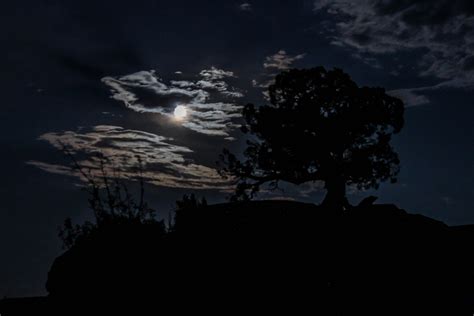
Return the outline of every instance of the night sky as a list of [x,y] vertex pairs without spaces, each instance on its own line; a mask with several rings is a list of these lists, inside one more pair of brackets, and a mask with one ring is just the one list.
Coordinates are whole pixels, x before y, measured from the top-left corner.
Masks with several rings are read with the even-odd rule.
[[[420,213],[453,225],[474,223],[474,100],[472,90],[474,83],[474,2],[470,0],[438,0],[408,1],[381,0],[253,1],[136,1],[108,0],[55,1],[35,0],[3,3],[0,17],[1,31],[0,85],[3,94],[0,131],[2,185],[0,189],[0,296],[25,296],[46,294],[44,286],[49,268],[56,256],[62,252],[56,229],[67,216],[80,223],[91,216],[87,209],[87,196],[80,188],[83,180],[71,168],[70,160],[59,150],[64,143],[74,152],[80,164],[96,172],[98,167],[97,152],[106,155],[118,169],[118,176],[126,180],[135,176],[138,157],[143,161],[147,198],[161,217],[166,217],[182,194],[193,192],[211,202],[223,202],[231,189],[231,183],[218,175],[215,163],[223,147],[240,152],[245,141],[239,130],[240,110],[245,103],[265,104],[265,89],[279,71],[295,67],[302,68],[318,66],[343,68],[359,85],[380,86],[406,102],[405,127],[393,140],[401,159],[401,170],[398,183],[382,185],[377,192],[357,192],[349,187],[349,199],[355,203],[368,194],[379,195],[379,202],[394,203],[412,213]],[[319,183],[297,187],[286,185],[283,192],[264,192],[259,198],[286,198],[319,203],[324,194]],[[186,117],[175,117],[174,110],[185,105]]]

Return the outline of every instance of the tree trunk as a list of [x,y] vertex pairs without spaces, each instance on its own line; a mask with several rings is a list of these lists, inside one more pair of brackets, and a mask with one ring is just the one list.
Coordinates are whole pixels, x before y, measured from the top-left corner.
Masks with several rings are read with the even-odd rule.
[[322,206],[329,207],[337,211],[342,211],[348,206],[348,202],[346,196],[346,185],[344,177],[340,175],[330,177],[330,178],[325,181],[325,187],[327,191],[326,195],[323,201]]

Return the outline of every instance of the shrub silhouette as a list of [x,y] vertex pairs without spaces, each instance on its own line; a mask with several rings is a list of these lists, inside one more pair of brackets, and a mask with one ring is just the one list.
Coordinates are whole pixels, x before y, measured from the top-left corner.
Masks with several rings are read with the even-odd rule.
[[404,109],[402,101],[386,94],[383,88],[360,87],[345,73],[341,69],[327,70],[322,67],[308,69],[294,69],[280,73],[268,90],[270,104],[256,107],[252,104],[247,104],[243,111],[245,122],[242,128],[243,132],[250,134],[243,161],[238,160],[235,155],[226,150],[221,157],[224,165],[222,171],[237,178],[238,182],[235,198],[251,198],[259,189],[262,184],[269,183],[275,188],[280,180],[299,185],[303,183],[317,180],[324,181],[327,192],[324,204],[341,209],[348,204],[345,195],[346,184],[352,184],[360,188],[378,187],[380,182],[388,180],[395,182],[399,167],[399,157],[390,144],[392,134],[400,131],[404,123],[403,118]]
[[48,275],[48,280],[46,285],[53,307],[66,305],[76,301],[80,297],[86,297],[90,304],[107,304],[120,298],[127,298],[134,293],[138,297],[146,297],[147,289],[159,283],[159,276],[153,269],[159,265],[160,254],[164,250],[159,248],[166,238],[168,230],[163,220],[157,220],[153,209],[149,207],[144,197],[144,183],[141,174],[141,164],[138,169],[137,178],[139,185],[139,194],[137,199],[132,193],[128,183],[110,175],[108,170],[113,170],[106,157],[100,156],[100,173],[94,175],[78,164],[71,155],[76,169],[89,182],[85,189],[89,195],[89,206],[94,215],[94,221],[87,221],[81,224],[74,224],[68,217],[58,233],[67,251],[56,259]]
[[137,178],[139,185],[139,196],[138,200],[132,195],[126,182],[119,179],[108,174],[108,169],[113,169],[113,166],[105,166],[109,163],[106,157],[99,155],[100,167],[100,177],[94,177],[81,166],[76,161],[67,148],[63,148],[64,152],[72,158],[75,169],[87,180],[88,184],[84,189],[89,193],[89,208],[93,211],[94,217],[94,222],[87,221],[82,224],[73,224],[70,218],[67,218],[59,229],[59,236],[63,242],[64,248],[69,249],[82,239],[87,239],[92,234],[103,227],[108,227],[116,225],[131,225],[152,224],[164,227],[164,222],[155,220],[155,210],[149,207],[144,198],[144,182],[141,173],[142,168],[140,160],[137,174]]
[[176,201],[176,208],[174,214],[174,222],[169,224],[170,230],[176,232],[174,231],[180,230],[186,225],[191,225],[193,226],[197,223],[193,223],[188,219],[192,216],[200,216],[201,212],[199,211],[208,206],[207,200],[204,197],[200,199],[198,198],[193,193],[189,195],[185,194],[181,200]]

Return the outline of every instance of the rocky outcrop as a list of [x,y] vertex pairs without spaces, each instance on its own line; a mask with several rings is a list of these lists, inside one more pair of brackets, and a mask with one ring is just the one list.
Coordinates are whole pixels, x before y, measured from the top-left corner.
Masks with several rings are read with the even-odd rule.
[[392,205],[369,204],[356,207],[343,214],[333,212],[317,205],[286,201],[257,201],[253,202],[220,204],[177,211],[175,230],[167,233],[160,232],[152,226],[123,224],[104,228],[66,252],[54,262],[48,277],[49,305],[57,312],[63,313],[74,306],[82,307],[103,306],[110,308],[147,307],[157,311],[184,312],[191,307],[194,312],[213,314],[248,313],[265,313],[337,315],[471,315],[474,309],[472,244],[474,231],[471,227],[453,228],[435,220],[419,215],[410,214]]

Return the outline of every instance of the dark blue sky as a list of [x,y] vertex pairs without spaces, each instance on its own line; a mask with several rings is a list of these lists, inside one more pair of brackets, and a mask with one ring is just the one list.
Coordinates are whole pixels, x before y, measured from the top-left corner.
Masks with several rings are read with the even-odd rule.
[[[347,1],[151,1],[38,1],[3,4],[0,18],[2,53],[0,79],[3,95],[0,131],[2,176],[0,218],[0,295],[16,296],[45,294],[44,285],[49,267],[61,250],[56,229],[67,216],[81,222],[88,217],[86,195],[77,187],[82,181],[68,170],[68,161],[54,146],[60,141],[72,147],[85,165],[94,166],[93,154],[99,151],[115,157],[125,156],[128,160],[121,171],[123,177],[130,176],[135,154],[143,158],[147,164],[148,197],[162,216],[166,216],[182,193],[194,192],[215,202],[223,200],[229,187],[227,182],[217,178],[214,164],[223,146],[239,151],[242,141],[237,126],[240,106],[248,102],[265,103],[262,93],[274,74],[291,67],[341,67],[361,85],[381,86],[406,102],[405,127],[393,140],[402,160],[398,184],[384,185],[376,192],[352,192],[351,199],[355,201],[369,194],[377,194],[382,202],[394,203],[412,213],[419,213],[453,224],[474,223],[474,100],[472,90],[474,79],[474,8],[471,1]],[[302,188],[288,187],[286,191],[263,195],[270,198],[287,197],[299,200],[319,202],[324,194],[317,185]],[[184,121],[173,119],[173,109],[180,104],[186,104],[190,113]]]

